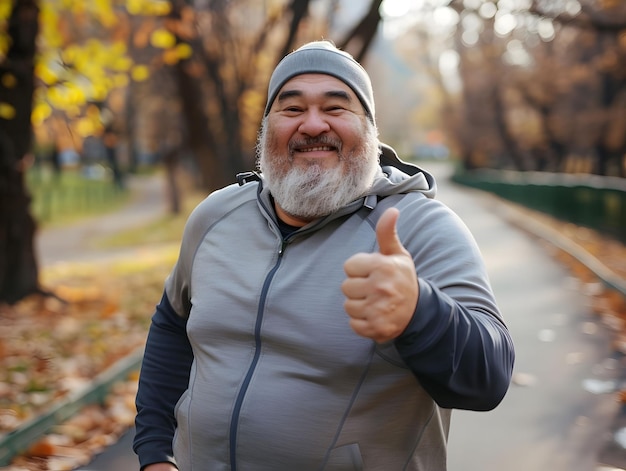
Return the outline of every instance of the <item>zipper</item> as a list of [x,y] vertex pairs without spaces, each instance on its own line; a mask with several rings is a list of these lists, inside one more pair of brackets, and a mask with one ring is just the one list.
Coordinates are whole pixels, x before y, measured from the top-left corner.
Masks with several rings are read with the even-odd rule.
[[236,471],[237,467],[236,460],[237,436],[239,420],[242,405],[253,374],[259,361],[261,350],[261,328],[264,312],[265,303],[269,286],[273,278],[281,263],[284,251],[288,243],[287,239],[283,239],[279,248],[277,261],[268,274],[264,282],[259,302],[254,334],[255,338],[255,352],[242,385],[238,393],[231,418],[231,422],[229,435],[230,451],[230,461],[231,471]]
[[[284,252],[290,241],[296,237],[315,231],[320,225],[324,223],[324,218],[312,227],[304,231],[300,230],[283,237],[278,252],[277,261],[268,274],[264,282],[258,307],[255,328],[255,352],[241,387],[238,393],[231,417],[231,421],[229,433],[230,463],[231,471],[237,471],[236,453],[238,426],[241,409],[244,400],[253,374],[259,361],[261,349],[261,328],[268,289],[281,263]],[[264,200],[260,196],[263,187],[262,180],[257,189],[257,198],[261,207],[266,214],[270,215],[270,221],[272,213],[266,205]],[[353,202],[350,206],[354,206],[355,209],[364,203]],[[280,232],[275,222],[274,223],[275,230]]]

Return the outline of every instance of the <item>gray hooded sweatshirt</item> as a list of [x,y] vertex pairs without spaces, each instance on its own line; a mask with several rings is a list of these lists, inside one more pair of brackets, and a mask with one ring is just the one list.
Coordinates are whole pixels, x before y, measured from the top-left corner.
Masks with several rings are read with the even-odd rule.
[[[383,159],[382,172],[368,195],[283,237],[263,178],[215,191],[192,212],[185,230],[179,259],[166,282],[164,296],[154,315],[146,349],[137,398],[137,433],[134,446],[142,465],[163,461],[175,462],[181,471],[380,470],[442,471],[446,469],[446,445],[452,408],[491,410],[501,401],[509,385],[514,357],[512,342],[499,314],[477,245],[462,221],[444,205],[435,200],[435,181],[428,173],[396,159]],[[350,327],[340,286],[345,277],[342,264],[353,254],[378,250],[374,226],[383,211],[392,205],[401,211],[397,226],[399,238],[413,257],[419,279],[420,297],[410,326],[394,341],[380,344],[356,334]]]

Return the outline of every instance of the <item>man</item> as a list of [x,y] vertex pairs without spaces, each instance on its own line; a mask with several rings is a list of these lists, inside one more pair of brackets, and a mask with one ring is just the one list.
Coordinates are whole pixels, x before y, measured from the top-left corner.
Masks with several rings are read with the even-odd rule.
[[179,259],[165,284],[164,295],[156,310],[148,338],[137,397],[137,432],[134,445],[143,470],[265,470],[404,470],[437,471],[446,469],[446,446],[451,409],[490,410],[498,405],[509,386],[514,358],[513,344],[500,316],[476,245],[462,221],[434,198],[435,183],[431,175],[399,160],[392,148],[378,142],[372,88],[367,73],[353,58],[326,41],[309,43],[284,58],[272,75],[258,145],[260,174],[240,175],[239,183],[214,192],[194,210],[186,226]]

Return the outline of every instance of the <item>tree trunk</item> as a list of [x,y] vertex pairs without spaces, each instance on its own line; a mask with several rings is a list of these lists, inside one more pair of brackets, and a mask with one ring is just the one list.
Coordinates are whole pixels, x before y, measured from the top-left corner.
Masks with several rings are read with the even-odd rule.
[[308,16],[308,12],[310,0],[292,0],[289,6],[292,16],[289,29],[289,33],[284,43],[282,51],[279,57],[282,58],[292,51],[292,47],[297,35],[298,30],[302,21]]
[[368,11],[361,20],[347,35],[339,46],[342,49],[349,50],[348,46],[352,43],[356,43],[356,46],[353,48],[356,52],[351,53],[358,62],[363,62],[378,29],[378,25],[381,19],[380,8],[383,0],[372,0],[369,7]]
[[31,159],[30,155],[32,132],[30,120],[34,87],[34,58],[36,50],[36,39],[38,31],[38,7],[35,0],[16,0],[8,25],[11,46],[4,61],[0,65],[0,75],[4,78],[0,85],[0,103],[3,103],[3,111],[0,115],[0,302],[14,303],[28,295],[39,291],[38,271],[34,249],[35,222],[29,212],[30,197],[26,189],[24,175]]

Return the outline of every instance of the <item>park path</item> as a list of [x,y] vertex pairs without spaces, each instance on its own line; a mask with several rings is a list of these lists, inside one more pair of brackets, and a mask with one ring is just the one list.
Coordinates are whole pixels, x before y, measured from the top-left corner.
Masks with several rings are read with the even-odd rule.
[[119,210],[108,214],[92,217],[58,227],[47,228],[39,231],[35,240],[35,246],[39,264],[43,267],[66,262],[89,262],[114,256],[124,256],[125,250],[119,250],[115,255],[110,251],[97,250],[92,243],[99,238],[144,225],[166,214],[167,206],[165,184],[162,176],[158,174],[149,176],[128,176],[125,183],[127,190],[131,192],[130,202]]
[[[604,462],[606,445],[611,442],[616,431],[612,429],[618,410],[617,391],[623,380],[623,366],[611,348],[610,335],[592,314],[582,285],[560,264],[551,257],[539,240],[524,230],[525,216],[512,206],[484,193],[449,183],[450,167],[443,163],[423,163],[424,167],[437,176],[439,189],[438,198],[452,208],[468,225],[483,252],[496,296],[515,343],[517,354],[515,380],[502,404],[494,411],[486,413],[454,411],[449,446],[449,471],[618,471],[626,467],[626,456],[622,448],[611,455],[611,463]],[[156,181],[135,183],[138,196],[130,206],[121,212],[86,224],[77,224],[68,234],[67,229],[44,231],[39,244],[43,264],[99,256],[91,252],[81,255],[80,247],[96,234],[142,223],[164,212],[163,192]],[[131,449],[132,428],[119,441],[78,471],[130,471],[138,469],[137,460]]]
[[612,350],[610,333],[597,321],[585,292],[591,287],[583,285],[569,273],[567,268],[553,258],[545,244],[527,231],[536,221],[528,221],[528,213],[486,193],[451,184],[444,177],[451,169],[439,168],[436,172],[441,183],[439,198],[460,215],[475,236],[484,255],[494,291],[516,346],[516,361],[514,382],[501,405],[494,411],[487,413],[454,411],[450,437],[449,471],[618,471],[626,466],[626,455],[623,449],[609,455],[606,450],[613,440],[614,419],[618,413],[617,393],[624,379],[623,359]]

